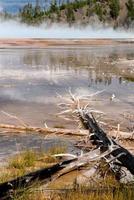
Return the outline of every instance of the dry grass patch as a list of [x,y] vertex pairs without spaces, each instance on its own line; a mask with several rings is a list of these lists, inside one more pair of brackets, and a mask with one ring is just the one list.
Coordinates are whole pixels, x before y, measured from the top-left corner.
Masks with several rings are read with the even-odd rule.
[[64,151],[65,153],[65,148],[64,148],[60,146],[56,146],[52,148],[47,152],[38,152],[31,150],[26,151],[18,154],[11,158],[6,166],[0,168],[1,171],[0,176],[0,183],[16,178],[30,172],[43,168],[48,167],[56,163],[57,163],[57,159],[55,157],[51,156],[56,153],[61,153]]
[[50,148],[49,149],[47,153],[50,155],[58,154],[62,153],[66,153],[67,152],[67,148],[66,144],[62,144],[58,146],[54,146]]

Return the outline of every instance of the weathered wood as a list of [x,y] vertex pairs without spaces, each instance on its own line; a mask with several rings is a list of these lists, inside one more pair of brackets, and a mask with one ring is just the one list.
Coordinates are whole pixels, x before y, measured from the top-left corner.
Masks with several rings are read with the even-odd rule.
[[69,129],[53,128],[44,128],[38,127],[26,126],[28,127],[15,125],[4,124],[0,124],[0,128],[3,129],[9,130],[9,132],[12,131],[13,133],[14,129],[16,131],[18,131],[18,133],[23,131],[26,132],[35,132],[40,133],[45,135],[52,134],[61,135],[76,136],[87,136],[88,134],[88,132],[84,130],[80,131],[82,130]]
[[[82,130],[73,130],[53,128],[45,128],[26,126],[19,126],[4,124],[0,124],[0,128],[8,130],[8,129],[14,131],[15,129],[19,133],[20,131],[31,132],[35,132],[47,135],[51,134],[75,136],[86,136],[90,141],[95,148],[95,149],[84,154],[79,156],[72,156],[71,155],[72,159],[64,161],[53,166],[49,168],[39,170],[35,172],[30,173],[26,175],[4,183],[0,184],[0,199],[6,196],[9,196],[10,191],[13,190],[13,191],[21,187],[26,188],[33,184],[36,180],[45,182],[46,181],[54,180],[59,177],[71,171],[88,164],[91,162],[95,162],[103,158],[108,162],[109,166],[115,173],[115,175],[119,174],[120,170],[121,167],[125,167],[133,177],[134,173],[134,156],[126,149],[117,143],[111,136],[116,137],[118,132],[118,138],[124,139],[133,139],[133,134],[125,134],[127,133],[122,134],[118,131],[110,132],[110,136],[99,126],[91,112],[90,114],[84,109],[79,108],[77,112],[78,116],[80,120],[83,124],[86,130],[80,131]],[[62,154],[61,156],[66,156]],[[118,176],[117,178],[122,178]]]
[[[55,165],[49,168],[38,170],[36,171],[17,178],[8,182],[0,184],[0,199],[4,199],[10,196],[10,191],[14,191],[20,188],[26,188],[32,185],[35,181],[39,181],[48,182],[56,179],[65,174],[84,166],[89,166],[89,163],[93,162],[97,162],[104,158],[107,164],[114,173],[117,179],[121,179],[120,169],[123,167],[128,173],[133,181],[134,169],[134,156],[126,149],[117,143],[115,139],[111,136],[117,137],[123,140],[125,139],[134,140],[134,135],[131,133],[127,133],[119,131],[120,130],[115,131],[115,130],[111,131],[107,134],[99,125],[95,119],[91,111],[87,106],[81,108],[79,98],[76,98],[70,91],[71,99],[72,103],[68,105],[71,106],[71,104],[74,103],[74,106],[67,110],[60,113],[60,114],[64,114],[70,111],[78,116],[79,119],[82,123],[85,130],[73,130],[56,128],[52,128],[44,127],[46,128],[28,126],[24,124],[24,126],[18,126],[6,124],[0,124],[0,128],[6,130],[10,132],[20,133],[24,131],[27,133],[31,132],[35,132],[45,135],[43,136],[54,134],[58,135],[79,136],[86,137],[86,141],[90,141],[95,148],[92,150],[88,149],[87,152],[80,155],[61,154],[55,156],[61,156],[66,157],[66,160]],[[88,176],[89,179],[96,172],[96,168],[91,168],[88,172],[84,173],[84,176]],[[67,161],[67,157],[72,158]],[[127,181],[127,179],[124,180]]]
[[114,166],[122,166],[127,168],[132,175],[134,175],[134,156],[126,149],[120,145],[113,139],[108,136],[107,135],[99,126],[94,117],[91,113],[87,114],[83,109],[83,112],[81,116],[80,117],[81,121],[85,127],[89,130],[90,139],[92,143],[93,144],[97,147],[95,148],[99,148],[101,152],[104,152],[112,148],[110,147],[114,146],[114,145],[118,147],[118,148],[112,151],[111,154],[115,159],[116,161],[113,162]]
[[[7,133],[13,132],[18,133],[26,132],[24,133],[35,132],[45,135],[49,135],[54,134],[59,135],[76,136],[87,136],[89,135],[89,131],[87,130],[81,129],[83,130],[75,129],[69,129],[53,128],[50,127],[46,128],[38,127],[26,126],[28,127],[15,125],[5,124],[0,124],[0,128],[3,129],[4,129],[8,132]],[[118,139],[127,140],[127,139],[133,141],[134,139],[134,134],[131,132],[126,132],[114,130],[110,131],[108,133],[109,136],[117,137],[118,135]]]
[[101,154],[99,149],[94,149],[96,150],[90,151],[89,152],[82,154],[84,155],[77,156],[77,158],[72,162],[67,165],[61,170],[56,174],[55,178],[58,178],[63,175],[70,172],[75,170],[81,167],[86,166],[86,165],[92,163],[90,162],[95,162],[100,160],[102,158],[110,154],[113,150],[114,149],[109,149],[103,153],[102,152]]
[[66,160],[60,163],[54,165],[54,166],[39,170],[36,171],[17,178],[13,180],[0,184],[0,199],[7,197],[9,197],[11,191],[13,192],[18,189],[23,188],[23,189],[27,188],[32,185],[35,181],[43,181],[43,183],[51,181],[56,179],[65,174],[77,169],[90,163],[91,162],[100,160],[103,157],[111,153],[111,150],[109,150],[101,154],[100,153],[100,152],[97,148],[96,150],[88,152],[83,155],[78,156],[74,156],[76,157],[69,160]]
[[74,159],[70,159],[54,165],[54,166],[38,170],[17,178],[10,181],[5,182],[0,184],[0,199],[8,199],[9,195],[10,197],[11,192],[13,192],[18,189],[23,188],[23,189],[27,188],[32,185],[35,181],[43,181],[43,183],[50,181],[51,181],[52,176],[60,170],[61,170],[68,164],[74,161]]

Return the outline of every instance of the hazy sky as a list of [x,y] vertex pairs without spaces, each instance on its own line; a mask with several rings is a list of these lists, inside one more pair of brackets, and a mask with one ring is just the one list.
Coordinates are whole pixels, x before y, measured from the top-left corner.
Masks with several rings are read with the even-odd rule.
[[[0,11],[5,10],[9,12],[15,13],[15,12],[19,11],[20,8],[29,2],[35,4],[36,0],[0,0]],[[41,5],[43,5],[44,0],[40,0]]]

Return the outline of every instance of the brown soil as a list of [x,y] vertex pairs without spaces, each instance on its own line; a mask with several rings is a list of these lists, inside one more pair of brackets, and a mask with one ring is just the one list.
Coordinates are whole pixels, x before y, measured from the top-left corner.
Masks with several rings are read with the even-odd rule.
[[131,40],[122,40],[104,39],[32,39],[26,38],[28,39],[0,39],[0,48],[17,48],[15,47],[22,48],[26,47],[29,48],[45,48],[49,47],[72,46],[87,46],[109,45],[122,44],[126,43],[127,44],[128,42],[133,43],[133,41]]

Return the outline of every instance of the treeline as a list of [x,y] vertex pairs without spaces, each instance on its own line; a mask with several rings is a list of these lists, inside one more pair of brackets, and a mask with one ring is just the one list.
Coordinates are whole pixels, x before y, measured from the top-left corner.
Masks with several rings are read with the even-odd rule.
[[[76,0],[72,2],[71,2],[68,0],[66,1],[68,2],[64,3],[63,2],[59,4],[56,0],[52,0],[50,4],[50,7],[46,10],[38,5],[34,6],[31,6],[33,5],[28,3],[28,4],[24,6],[22,10],[20,11],[19,16],[20,16],[22,21],[27,23],[29,24],[43,23],[41,22],[45,20],[43,19],[50,19],[52,22],[57,21],[59,21],[58,22],[63,20],[69,23],[73,23],[77,21],[76,14],[76,12],[79,16],[82,8],[83,10],[83,18],[85,17],[89,18],[94,14],[98,15],[99,19],[102,21],[105,17],[107,13],[107,4],[109,4],[111,17],[116,18],[118,17],[120,8],[119,5],[119,0],[104,1],[90,0]],[[86,9],[86,15],[85,12],[84,12]],[[105,3],[105,7],[104,5]]]
[[26,5],[20,10],[19,15],[20,18],[22,22],[29,24],[39,24],[43,22],[45,18],[45,10],[41,8],[42,7],[38,5],[34,6],[31,4],[29,3]]
[[122,6],[124,2],[124,4],[126,11],[125,13],[127,13],[125,17],[124,15],[124,20],[123,23],[131,23],[134,19],[134,0],[128,0],[127,3],[123,0],[122,1],[118,0],[73,0],[75,1],[66,0],[66,3],[61,0],[55,1],[57,0],[51,0],[50,5],[47,9],[40,6],[39,3],[34,6],[33,5],[29,3],[22,8],[19,12],[19,17],[22,22],[29,24],[39,24],[45,21],[45,20],[49,20],[51,22],[66,22],[70,24],[77,23],[78,21],[86,24],[90,23],[90,18],[95,15],[96,15],[101,22],[104,23],[106,22],[115,24],[120,26],[118,19],[125,14],[123,14]]

